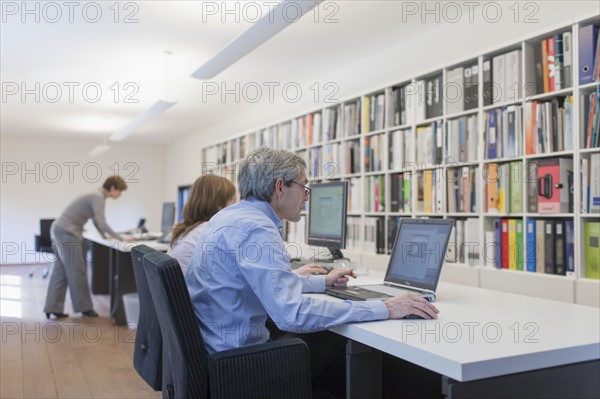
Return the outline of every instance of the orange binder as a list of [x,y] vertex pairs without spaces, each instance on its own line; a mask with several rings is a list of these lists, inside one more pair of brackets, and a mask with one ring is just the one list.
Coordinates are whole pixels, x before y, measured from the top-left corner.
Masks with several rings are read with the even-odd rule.
[[498,165],[494,163],[488,164],[487,173],[487,182],[486,186],[487,198],[487,212],[498,212],[498,186],[497,171]]

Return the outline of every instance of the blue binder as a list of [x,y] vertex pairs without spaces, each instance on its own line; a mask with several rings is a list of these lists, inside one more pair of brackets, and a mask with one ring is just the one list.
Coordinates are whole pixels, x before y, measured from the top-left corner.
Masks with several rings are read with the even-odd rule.
[[526,263],[526,270],[529,272],[536,272],[536,262],[537,258],[536,243],[536,220],[529,219],[527,220],[526,233],[527,256]]
[[496,129],[496,110],[492,110],[488,112],[488,127],[487,150],[487,159],[495,159],[497,155],[496,154],[496,147],[498,139],[498,133]]
[[598,36],[598,25],[591,24],[580,28],[579,33],[579,83],[581,85],[593,82],[593,76],[595,56],[596,43]]
[[565,229],[566,251],[566,274],[571,276],[574,272],[574,224],[573,220],[569,219],[565,221]]

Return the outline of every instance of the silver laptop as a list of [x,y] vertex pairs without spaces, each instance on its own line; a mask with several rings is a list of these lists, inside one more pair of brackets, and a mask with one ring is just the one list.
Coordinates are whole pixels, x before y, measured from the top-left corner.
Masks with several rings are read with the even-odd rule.
[[435,293],[454,221],[447,219],[418,219],[402,218],[399,223],[394,245],[383,284],[374,285],[352,286],[341,288],[327,288],[325,293],[332,296],[352,300],[382,300],[410,291],[418,293],[432,303],[436,300]]

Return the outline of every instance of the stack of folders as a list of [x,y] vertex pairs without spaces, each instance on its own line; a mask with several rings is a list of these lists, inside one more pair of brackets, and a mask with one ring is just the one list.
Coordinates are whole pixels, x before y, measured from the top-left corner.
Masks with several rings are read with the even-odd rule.
[[360,98],[355,100],[344,104],[343,115],[343,128],[342,133],[344,137],[348,137],[356,135],[360,133],[360,124],[361,114],[360,116],[361,105]]
[[488,159],[494,159],[506,157],[513,157],[522,155],[523,151],[522,144],[523,133],[522,124],[522,106],[514,105],[488,111],[486,114],[484,138],[485,140],[485,157]]
[[462,263],[470,265],[474,265],[479,264],[480,256],[482,252],[482,244],[479,233],[478,222],[477,218],[467,218],[465,219],[456,219],[455,223],[452,229],[445,257],[446,262],[455,263]]
[[585,278],[600,279],[600,222],[587,221],[583,223],[584,225],[584,250]]
[[441,162],[442,158],[442,145],[443,141],[442,134],[442,123],[440,120],[429,125],[421,126],[416,129],[416,158],[419,162],[419,166],[432,166]]
[[448,115],[463,112],[477,107],[478,103],[478,95],[479,69],[477,63],[454,68],[448,71],[447,76],[447,82],[445,86],[444,95],[447,107],[444,113]]
[[385,175],[378,175],[376,176],[368,176],[365,181],[366,188],[365,199],[365,212],[385,212]]
[[304,134],[308,145],[317,144],[322,141],[322,129],[321,112],[315,112],[305,116],[305,123],[301,125],[305,128]]
[[600,153],[590,154],[590,159],[584,158],[581,161],[581,211],[584,213],[600,213]]
[[427,170],[417,173],[417,196],[416,211],[418,212],[431,213],[433,212],[440,213],[444,212],[443,211],[444,172],[440,169],[435,169],[431,170]]
[[560,97],[560,96],[545,102],[539,101],[532,101],[523,104],[525,122],[526,154],[537,154],[573,150],[573,96]]
[[[484,89],[484,105],[488,105],[486,101],[490,94],[486,92],[491,85],[492,93],[491,102],[496,103],[515,102],[522,98],[522,76],[521,65],[522,61],[521,50],[513,50],[513,51],[493,57],[490,65],[488,60],[484,61],[483,67]],[[491,83],[486,81],[491,75]]]
[[342,125],[340,119],[341,114],[341,110],[340,105],[339,105],[325,109],[324,114],[324,140],[327,141],[334,140],[341,137],[341,129]]
[[401,85],[393,88],[391,92],[388,109],[388,126],[398,126],[407,124],[406,105],[406,95],[407,85]]
[[553,214],[560,213],[572,213],[574,210],[573,186],[574,188],[573,160],[569,158],[550,158],[528,162],[526,173],[527,179],[527,196],[528,206],[527,208],[530,213]]
[[[339,164],[337,169],[339,174],[354,174],[359,173],[361,169],[362,156],[360,149],[360,144],[359,140],[351,140],[340,143],[339,154],[338,153]],[[296,153],[300,154],[301,150]]]
[[361,250],[362,244],[360,233],[362,229],[361,217],[348,217],[346,224],[346,248],[352,250]]
[[362,117],[362,133],[367,133],[369,132],[383,129],[385,120],[384,118],[385,102],[385,96],[383,92],[378,94],[363,96]]
[[478,160],[477,148],[478,148],[478,115],[472,115],[453,119],[446,122],[446,138],[445,157],[446,163],[453,163],[473,161]]
[[600,125],[600,86],[597,86],[597,90],[583,97],[583,126],[581,138],[583,148],[596,148],[600,146],[600,133],[599,129]]
[[358,213],[362,211],[360,204],[361,204],[361,197],[363,194],[361,179],[357,177],[353,177],[348,179],[348,204],[347,208],[349,213]]
[[377,135],[366,136],[364,139],[364,156],[363,161],[365,169],[365,172],[381,171],[383,167],[385,138],[385,135],[381,134],[375,134]]
[[503,218],[494,221],[494,230],[485,232],[486,245],[485,257],[485,264],[501,269],[524,270],[532,272],[561,275],[574,275],[574,227],[572,219],[561,220],[545,219],[528,219],[525,227],[521,219]]
[[379,217],[370,217],[365,219],[364,229],[365,235],[363,243],[362,248],[365,252],[367,252],[382,254],[385,253],[386,249],[384,245],[385,241],[384,223],[384,219]]
[[522,195],[523,181],[523,168],[521,160],[510,162],[497,164],[493,163],[488,165],[485,171],[486,175],[486,211],[492,213],[523,213]]
[[411,183],[412,173],[398,173],[390,176],[391,182],[390,187],[391,191],[390,198],[390,212],[411,212]]
[[541,40],[540,44],[535,47],[536,87],[536,93],[547,93],[567,88],[572,86],[573,62],[572,37],[572,32],[562,32]]
[[464,167],[453,169],[447,169],[447,211],[451,213],[461,212],[465,213],[474,212],[478,212],[478,208],[476,200],[477,196],[477,181],[476,176],[477,168],[465,166]]
[[443,112],[443,88],[444,90],[442,75],[438,75],[427,79],[420,80],[411,85],[407,92],[406,102],[407,106],[407,123],[413,123],[412,116],[412,112],[408,108],[413,101],[415,105],[415,118],[414,122],[420,123],[428,119],[441,116]]

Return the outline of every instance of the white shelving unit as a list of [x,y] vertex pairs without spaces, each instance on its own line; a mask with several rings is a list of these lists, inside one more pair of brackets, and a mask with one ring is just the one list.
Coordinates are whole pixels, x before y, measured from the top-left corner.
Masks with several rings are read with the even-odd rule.
[[[431,70],[415,77],[407,77],[385,87],[375,89],[361,96],[303,114],[265,128],[235,136],[221,143],[204,148],[201,155],[204,162],[212,162],[230,170],[230,175],[234,176],[239,161],[251,150],[263,144],[296,152],[307,161],[309,178],[313,180],[330,179],[358,179],[362,191],[359,196],[361,203],[359,207],[349,211],[353,218],[359,218],[362,226],[359,241],[364,243],[367,218],[383,218],[384,254],[365,253],[360,247],[351,250],[361,254],[359,261],[376,259],[379,264],[387,264],[389,219],[397,217],[423,217],[477,219],[478,235],[483,245],[484,231],[489,230],[494,220],[504,217],[522,219],[524,228],[528,219],[570,219],[574,220],[575,264],[575,276],[564,276],[500,269],[483,265],[483,246],[477,265],[446,263],[443,277],[449,281],[570,302],[600,306],[600,281],[584,278],[583,222],[590,221],[600,222],[600,214],[583,214],[580,205],[581,179],[574,179],[574,208],[572,213],[544,214],[527,212],[527,184],[522,180],[522,197],[523,213],[486,213],[486,185],[483,171],[488,165],[517,161],[524,167],[531,161],[554,157],[573,158],[574,176],[580,176],[580,159],[600,152],[600,148],[585,149],[580,142],[583,121],[582,96],[596,89],[600,82],[579,86],[578,67],[578,27],[600,22],[600,15],[593,15],[577,21],[571,21],[504,46],[491,49],[487,52],[458,63]],[[573,95],[573,133],[573,150],[529,155],[525,153],[525,117],[522,118],[523,132],[522,153],[516,156],[491,159],[485,158],[485,116],[487,111],[509,106],[520,106],[531,101],[546,101],[555,97]],[[410,122],[394,126],[389,106],[394,88],[440,75],[443,83],[447,81],[449,71],[456,67],[474,65],[479,66],[477,108],[429,118],[416,123],[414,115],[408,116]],[[434,170],[447,177],[449,170],[468,166],[476,169],[476,212],[449,212],[445,181],[440,194],[443,205],[442,212],[427,212],[417,209],[417,178],[423,171]],[[531,92],[531,82],[535,82],[533,59],[534,48],[543,39],[567,31],[573,32],[573,86],[548,93]],[[522,96],[514,101],[484,105],[483,63],[495,56],[514,50],[521,50]],[[441,160],[434,165],[424,164],[420,159],[404,159],[404,162],[416,161],[414,165],[401,168],[391,167],[389,149],[392,133],[399,131],[405,132],[405,155],[416,156],[417,128],[441,122],[443,132]],[[453,119],[477,115],[477,152],[475,158],[457,163],[445,163],[447,123]],[[390,196],[391,177],[397,174],[414,172],[411,177],[410,212],[390,212]],[[381,176],[384,183],[383,207],[378,211],[367,209],[365,194],[369,181]],[[363,106],[366,98],[373,99],[377,106],[370,109],[383,113],[384,128],[367,129]],[[380,149],[377,165],[366,166],[364,157],[370,145]],[[337,113],[336,125],[330,127],[330,114]],[[359,163],[348,155],[351,147],[360,159]],[[385,96],[385,107],[380,110],[381,103],[377,96]],[[407,112],[416,112],[416,104],[412,103]],[[304,123],[306,136],[299,135]],[[527,255],[523,247],[523,260]]]

